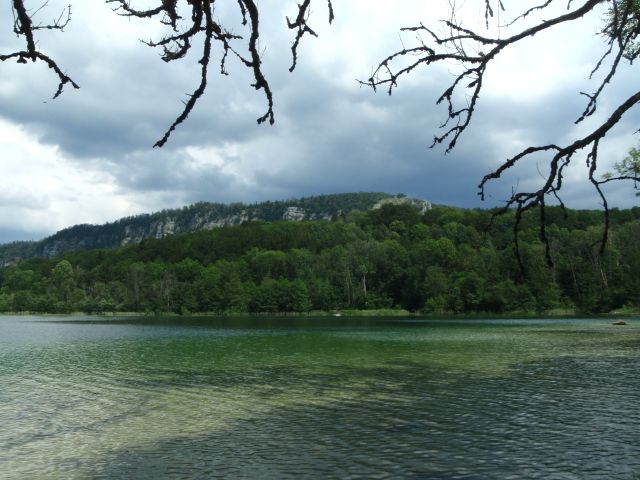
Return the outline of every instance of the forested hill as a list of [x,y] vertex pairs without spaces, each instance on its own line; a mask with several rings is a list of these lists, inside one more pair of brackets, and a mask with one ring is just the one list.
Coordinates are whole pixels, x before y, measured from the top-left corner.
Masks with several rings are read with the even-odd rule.
[[174,234],[195,232],[225,226],[238,225],[248,221],[305,220],[328,220],[355,210],[365,211],[386,202],[411,202],[420,210],[430,209],[430,203],[414,199],[408,199],[401,195],[395,197],[382,192],[362,192],[325,195],[279,201],[272,201],[250,204],[237,203],[227,204],[202,202],[181,208],[123,218],[114,222],[101,225],[77,225],[62,230],[51,236],[36,242],[16,242],[0,246],[0,265],[8,265],[20,259],[39,257],[52,258],[71,250],[106,248],[136,244],[147,238],[161,238]]
[[408,205],[387,204],[379,208],[356,212],[327,221],[248,222],[238,225],[144,241],[138,244],[103,250],[75,250],[53,259],[33,258],[0,269],[0,312],[113,312],[296,312],[352,309],[392,308],[434,313],[511,312],[543,312],[553,309],[599,312],[622,308],[637,311],[640,305],[640,208],[612,211],[608,245],[603,254],[600,249],[603,225],[602,211],[563,211],[557,207],[546,207],[547,234],[553,265],[545,263],[545,249],[539,239],[540,212],[528,211],[523,219],[519,244],[523,271],[514,257],[513,212],[492,220],[492,211],[435,207],[422,213]]

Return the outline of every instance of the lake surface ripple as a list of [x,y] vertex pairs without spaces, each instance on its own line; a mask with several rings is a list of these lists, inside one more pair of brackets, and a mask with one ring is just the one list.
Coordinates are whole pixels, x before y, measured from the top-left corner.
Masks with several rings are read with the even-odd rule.
[[640,321],[632,320],[624,327],[611,326],[611,320],[481,320],[459,321],[360,319],[226,319],[190,318],[0,317],[0,478],[92,479],[143,478],[410,478],[430,480],[547,479],[640,479]]

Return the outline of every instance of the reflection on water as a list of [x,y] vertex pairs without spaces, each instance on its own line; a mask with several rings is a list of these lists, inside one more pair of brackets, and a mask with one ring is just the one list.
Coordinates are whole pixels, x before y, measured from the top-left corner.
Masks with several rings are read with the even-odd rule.
[[608,320],[558,321],[393,321],[362,319],[127,319],[103,321],[74,318],[0,317],[0,478],[324,478],[519,479],[640,479],[640,328],[635,320],[625,327],[613,327]]

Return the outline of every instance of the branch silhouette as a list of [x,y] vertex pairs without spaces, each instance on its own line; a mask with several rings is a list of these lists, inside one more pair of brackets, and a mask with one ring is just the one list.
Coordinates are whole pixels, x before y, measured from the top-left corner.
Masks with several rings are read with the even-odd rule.
[[[640,4],[635,0],[587,0],[576,6],[572,0],[566,3],[566,12],[521,28],[511,35],[504,38],[481,34],[464,26],[455,16],[455,0],[451,0],[451,17],[443,21],[446,33],[439,33],[421,23],[415,26],[402,28],[402,32],[415,33],[415,45],[408,48],[404,47],[382,59],[367,80],[359,82],[377,91],[382,89],[391,95],[404,77],[414,73],[420,67],[427,68],[437,64],[460,65],[462,71],[454,76],[452,82],[436,100],[436,104],[444,103],[447,107],[446,117],[441,126],[442,132],[434,137],[431,148],[444,143],[446,154],[455,148],[460,138],[469,126],[478,107],[487,69],[507,49],[542,32],[568,22],[580,20],[604,5],[609,6],[601,34],[604,39],[606,49],[593,68],[590,77],[605,67],[605,60],[612,56],[603,79],[593,93],[579,92],[587,98],[587,106],[574,122],[579,124],[597,111],[599,99],[616,74],[622,61],[634,62],[640,54],[640,49],[636,40],[640,32]],[[532,145],[504,161],[494,170],[484,176],[478,186],[478,195],[484,201],[486,185],[490,182],[499,179],[504,173],[535,154],[548,154],[548,171],[539,188],[528,192],[513,191],[497,215],[512,211],[515,207],[514,245],[519,264],[522,268],[518,239],[519,226],[524,212],[535,207],[540,208],[540,237],[546,247],[547,264],[553,265],[545,221],[545,207],[547,196],[565,206],[560,196],[564,170],[579,152],[584,150],[588,171],[587,177],[602,201],[605,226],[600,244],[600,252],[604,250],[608,238],[609,210],[607,199],[601,188],[601,184],[614,180],[635,179],[629,176],[619,176],[601,180],[596,178],[600,142],[627,112],[638,105],[640,95],[638,91],[616,107],[608,118],[600,123],[589,135],[562,146],[552,144],[539,146]],[[527,8],[505,25],[514,30],[534,13],[545,12],[555,1],[547,0],[541,4]],[[485,0],[485,20],[487,28],[496,10],[506,11],[502,1]]]
[[[225,1],[235,5],[242,19],[241,26],[245,31],[240,34],[234,32],[214,18],[214,11],[224,0],[159,0],[156,8],[140,9],[131,0],[105,0],[118,15],[139,19],[154,19],[168,29],[168,33],[156,40],[142,40],[147,46],[162,49],[161,59],[167,63],[184,59],[198,39],[203,39],[199,57],[200,75],[198,85],[189,95],[182,110],[153,147],[163,147],[178,126],[186,121],[207,89],[210,62],[215,48],[221,51],[220,70],[221,75],[229,75],[226,65],[229,55],[238,59],[240,64],[251,71],[255,82],[250,85],[256,90],[263,90],[267,106],[266,112],[257,119],[258,124],[266,122],[273,124],[275,120],[273,92],[263,69],[260,51],[260,9],[256,0],[245,0]],[[25,0],[12,0],[12,10],[14,14],[14,34],[24,39],[26,49],[0,55],[0,61],[16,59],[18,63],[26,64],[28,60],[45,62],[58,76],[59,84],[53,99],[62,94],[65,85],[70,84],[75,88],[80,88],[58,65],[57,61],[38,50],[34,32],[43,29],[64,30],[71,19],[71,6],[67,7],[54,21],[46,25],[34,24],[33,18],[46,6],[46,2],[34,11],[28,11]],[[304,0],[297,8],[293,22],[287,18],[288,28],[296,33],[291,49],[292,63],[290,71],[294,70],[298,60],[298,48],[305,34],[318,35],[308,24],[312,0]],[[332,0],[327,0],[330,24],[334,18]]]

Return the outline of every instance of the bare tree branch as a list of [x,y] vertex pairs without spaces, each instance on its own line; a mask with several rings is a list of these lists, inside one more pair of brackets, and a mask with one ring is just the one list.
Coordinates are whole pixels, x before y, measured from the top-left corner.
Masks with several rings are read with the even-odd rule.
[[[555,151],[549,162],[550,170],[544,183],[537,191],[527,192],[514,192],[500,213],[505,213],[514,206],[516,210],[516,237],[522,213],[535,207],[544,206],[546,195],[553,194],[555,197],[562,187],[562,175],[564,168],[568,166],[575,154],[585,148],[590,147],[590,151],[586,158],[589,164],[589,179],[596,189],[603,201],[605,220],[605,226],[601,246],[601,251],[605,247],[608,235],[608,205],[600,186],[612,179],[600,180],[595,179],[599,143],[630,109],[640,104],[640,92],[636,92],[618,107],[611,116],[590,134],[562,148],[555,145],[550,145],[539,147],[530,147],[503,163],[499,168],[485,176],[478,186],[480,196],[484,199],[484,190],[488,181],[499,178],[504,171],[512,167],[519,161],[535,153],[547,151]],[[541,223],[541,239],[546,239],[545,231],[546,225]],[[552,263],[548,256],[547,260]]]
[[[461,74],[457,75],[453,82],[438,99],[436,103],[446,102],[448,107],[448,117],[441,127],[446,128],[450,122],[456,123],[440,135],[435,137],[432,146],[448,141],[447,153],[454,148],[460,136],[468,126],[474,113],[482,87],[484,75],[488,66],[504,49],[551,27],[583,17],[605,0],[588,0],[582,7],[565,14],[535,25],[505,39],[486,37],[448,21],[443,22],[455,33],[446,37],[442,37],[432,30],[423,25],[401,29],[405,31],[424,32],[432,38],[435,45],[422,44],[413,48],[401,50],[383,59],[368,80],[362,83],[376,90],[385,85],[389,96],[397,85],[400,78],[412,72],[419,66],[427,66],[438,63],[458,62],[468,66]],[[489,47],[488,51],[475,54],[467,54],[455,45],[461,40],[475,42],[480,47]],[[470,90],[468,104],[461,108],[455,108],[453,97],[459,88]],[[407,55],[418,56],[417,60],[393,70],[391,64]],[[442,47],[443,51],[436,51],[437,47]]]
[[[607,58],[613,55],[606,74],[592,94],[580,92],[588,98],[586,107],[575,123],[581,122],[596,113],[598,100],[615,76],[623,60],[634,61],[640,53],[637,39],[640,34],[640,4],[635,0],[585,0],[577,7],[571,0],[567,2],[567,12],[535,23],[505,38],[488,36],[467,28],[456,19],[453,2],[451,18],[442,22],[449,32],[443,35],[422,24],[400,30],[417,34],[416,44],[408,48],[403,45],[402,49],[384,58],[377,66],[368,80],[360,83],[371,87],[375,91],[383,87],[389,95],[397,88],[401,78],[415,72],[418,67],[427,67],[437,64],[461,64],[461,72],[456,74],[449,86],[435,102],[447,104],[447,115],[441,125],[442,133],[435,136],[432,147],[445,142],[447,152],[451,151],[469,125],[478,106],[486,72],[492,63],[504,50],[555,26],[581,19],[601,5],[609,5],[609,13],[602,32],[607,48],[592,70],[591,77],[603,66]],[[485,200],[485,189],[488,182],[499,179],[503,173],[535,154],[549,154],[549,169],[539,189],[529,192],[513,191],[498,215],[515,209],[514,241],[518,262],[522,266],[519,250],[518,229],[524,212],[535,207],[540,209],[540,237],[545,246],[547,262],[552,263],[545,223],[546,196],[550,195],[565,208],[559,194],[563,185],[563,172],[577,153],[586,148],[590,149],[586,158],[589,168],[588,179],[602,200],[605,228],[601,243],[601,252],[606,245],[608,234],[608,203],[600,185],[615,179],[635,179],[627,174],[600,180],[596,178],[599,143],[613,126],[619,122],[624,114],[640,102],[640,90],[620,104],[590,135],[577,139],[565,147],[556,145],[531,146],[502,162],[499,167],[485,175],[478,186],[481,199]],[[512,27],[533,14],[545,11],[555,0],[545,0],[538,5],[526,8],[505,26]],[[487,27],[496,7],[505,10],[501,1],[485,0],[485,20]],[[457,105],[461,96],[464,100],[463,105]]]
[[58,65],[55,60],[38,50],[36,46],[34,31],[46,29],[53,30],[63,30],[71,19],[71,7],[66,8],[53,23],[44,25],[40,24],[36,25],[33,24],[32,15],[27,10],[23,0],[12,0],[12,8],[14,15],[14,33],[19,37],[24,37],[26,45],[26,49],[6,54],[0,54],[0,61],[4,62],[11,59],[16,59],[17,63],[23,64],[27,64],[29,59],[33,62],[42,61],[51,69],[55,72],[59,80],[58,87],[53,97],[55,99],[62,93],[65,85],[70,84],[78,90],[79,85],[68,76]]
[[[291,48],[292,56],[292,64],[288,71],[293,72],[297,64],[297,52],[299,44],[305,34],[309,34],[313,36],[317,37],[316,33],[307,23],[310,13],[310,8],[311,0],[304,0],[302,4],[298,5],[298,12],[294,21],[292,21],[287,17],[287,24],[289,29],[296,30],[296,36]],[[334,15],[332,1],[328,0],[329,18],[329,25],[334,21]]]
[[[187,119],[208,86],[209,63],[215,54],[217,44],[220,52],[220,74],[228,75],[226,64],[229,54],[252,72],[254,82],[250,86],[265,93],[268,110],[257,119],[258,123],[267,122],[273,124],[275,120],[273,93],[263,70],[259,44],[260,30],[260,10],[255,0],[234,0],[242,19],[241,26],[248,30],[245,35],[235,33],[214,18],[215,6],[225,0],[158,0],[158,6],[151,8],[137,9],[131,0],[105,0],[118,15],[139,19],[154,19],[170,28],[169,33],[156,40],[142,40],[147,46],[162,49],[162,61],[169,62],[184,59],[191,50],[198,37],[202,39],[202,48],[199,58],[200,72],[198,85],[189,96],[181,112],[154,146],[163,147],[177,127]],[[25,0],[11,0],[14,14],[14,32],[25,39],[26,47],[22,50],[0,55],[0,61],[16,59],[18,63],[27,63],[28,58],[33,61],[44,61],[58,75],[60,82],[54,98],[61,94],[65,85],[69,82],[75,89],[80,87],[59,68],[55,60],[38,51],[34,35],[35,30],[46,29],[63,30],[71,19],[71,6],[49,25],[34,24],[33,17],[41,9],[47,6],[46,0],[37,11],[31,12],[25,7]],[[293,70],[298,60],[298,48],[305,34],[318,35],[306,24],[310,17],[312,0],[305,0],[298,6],[294,22],[287,19],[289,28],[297,32],[292,46]],[[334,18],[332,0],[327,0],[330,24]],[[189,18],[183,18],[183,11],[190,11]],[[240,53],[246,47],[246,54]]]

